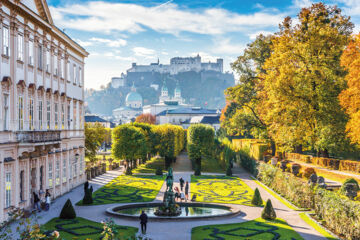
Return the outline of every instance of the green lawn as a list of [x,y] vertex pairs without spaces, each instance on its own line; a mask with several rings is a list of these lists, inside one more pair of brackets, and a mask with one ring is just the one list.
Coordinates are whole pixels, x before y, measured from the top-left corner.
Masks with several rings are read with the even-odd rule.
[[[60,238],[67,240],[78,239],[76,240],[95,239],[100,239],[102,231],[103,231],[103,227],[101,223],[91,221],[83,218],[78,217],[72,220],[68,220],[56,218],[54,218],[42,226],[44,229],[52,231],[57,230],[60,234]],[[117,237],[120,239],[128,239],[133,237],[138,232],[138,228],[127,226],[118,226],[118,233]]]
[[136,173],[151,173],[155,174],[156,169],[160,167],[160,168],[164,170],[165,168],[165,162],[164,158],[158,157],[153,157],[152,159],[147,161],[146,163],[139,166],[131,172]]
[[201,240],[205,239],[210,240],[214,239],[237,240],[271,240],[275,239],[284,240],[299,240],[303,239],[300,235],[293,230],[285,221],[281,219],[277,219],[273,221],[267,221],[263,219],[259,218],[254,220],[241,223],[230,224],[216,225],[207,225],[193,228],[191,240]]
[[[93,205],[98,205],[114,203],[142,202],[146,202],[153,201],[158,193],[164,181],[165,176],[143,175],[135,175],[133,176],[121,175],[110,182],[93,193]],[[78,201],[77,205],[82,205],[82,201]]]
[[191,175],[191,195],[197,194],[196,201],[201,202],[229,203],[234,204],[238,204],[252,206],[251,201],[254,191],[245,184],[240,178],[236,177],[230,177],[222,175],[209,175],[195,176]]

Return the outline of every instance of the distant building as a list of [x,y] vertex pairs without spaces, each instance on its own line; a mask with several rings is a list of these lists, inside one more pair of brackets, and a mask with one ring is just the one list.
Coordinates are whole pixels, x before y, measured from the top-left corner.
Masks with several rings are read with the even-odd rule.
[[135,63],[133,63],[131,68],[126,71],[129,72],[149,72],[168,73],[172,75],[175,75],[181,72],[193,71],[197,72],[204,71],[214,71],[222,73],[223,71],[223,59],[218,58],[216,62],[210,62],[206,63],[201,61],[201,57],[198,55],[195,57],[179,57],[171,58],[170,65],[164,65],[159,63],[159,59],[157,63],[152,63],[149,65],[138,65]]
[[187,126],[187,123],[182,124],[184,125],[182,126],[186,129],[192,124],[198,124],[196,123],[206,124],[211,126],[214,128],[215,132],[219,130],[220,128],[220,115],[215,115],[217,116],[196,116],[191,118]]
[[164,124],[168,123],[178,125],[182,125],[188,123],[193,117],[214,116],[218,116],[220,115],[220,111],[215,109],[206,109],[199,107],[193,107],[189,108],[181,108],[175,109],[165,110],[157,114],[156,117],[157,124]]
[[115,123],[114,125],[111,121],[108,121],[96,115],[85,115],[85,122],[89,124],[93,124],[98,123],[105,127],[106,128],[113,128],[115,127]]
[[138,93],[136,91],[134,84],[132,85],[131,91],[127,94],[125,102],[125,107],[123,107],[117,108],[113,110],[113,117],[117,120],[121,120],[121,122],[128,122],[132,119],[139,115],[143,112],[143,108],[142,107],[143,101],[142,96]]
[[124,87],[126,84],[126,79],[124,74],[122,72],[121,77],[113,77],[111,80],[111,86],[114,88]]

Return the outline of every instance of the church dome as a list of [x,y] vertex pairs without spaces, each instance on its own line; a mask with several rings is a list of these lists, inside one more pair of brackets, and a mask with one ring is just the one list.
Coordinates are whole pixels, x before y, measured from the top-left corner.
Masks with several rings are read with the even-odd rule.
[[126,97],[126,101],[127,103],[132,102],[142,102],[142,98],[140,94],[136,92],[132,92],[128,93]]

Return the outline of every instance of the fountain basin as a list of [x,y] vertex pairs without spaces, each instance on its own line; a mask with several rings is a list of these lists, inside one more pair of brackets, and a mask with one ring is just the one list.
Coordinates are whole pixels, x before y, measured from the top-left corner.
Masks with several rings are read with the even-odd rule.
[[182,213],[178,216],[157,216],[153,213],[163,204],[161,203],[144,203],[130,204],[112,207],[107,209],[106,212],[111,215],[124,218],[134,219],[138,220],[142,210],[147,214],[149,219],[156,220],[193,220],[197,219],[220,218],[234,216],[240,213],[240,210],[228,205],[213,204],[203,203],[194,203],[190,202],[188,203],[184,202],[182,203],[176,203],[181,206]]

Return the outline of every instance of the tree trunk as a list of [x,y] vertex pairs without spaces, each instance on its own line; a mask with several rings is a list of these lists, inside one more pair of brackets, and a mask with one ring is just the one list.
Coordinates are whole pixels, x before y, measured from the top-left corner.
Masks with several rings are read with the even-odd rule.
[[275,156],[276,152],[276,146],[275,142],[271,139],[270,141],[271,145],[271,155],[274,156]]
[[302,149],[302,145],[300,144],[301,145],[296,145],[294,148],[295,153],[303,154],[301,153],[303,153]]

